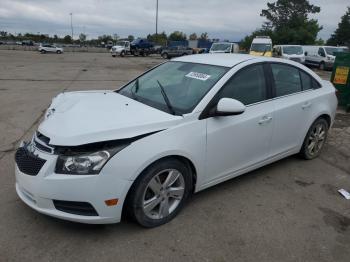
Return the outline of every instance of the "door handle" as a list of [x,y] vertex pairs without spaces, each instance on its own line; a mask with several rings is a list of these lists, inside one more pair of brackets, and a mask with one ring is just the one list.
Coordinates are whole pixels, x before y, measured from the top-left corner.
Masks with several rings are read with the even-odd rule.
[[262,124],[270,122],[272,119],[272,117],[270,116],[263,116],[258,123],[260,124],[258,125],[262,125]]
[[306,109],[311,107],[312,103],[311,102],[307,102],[302,105],[302,109]]

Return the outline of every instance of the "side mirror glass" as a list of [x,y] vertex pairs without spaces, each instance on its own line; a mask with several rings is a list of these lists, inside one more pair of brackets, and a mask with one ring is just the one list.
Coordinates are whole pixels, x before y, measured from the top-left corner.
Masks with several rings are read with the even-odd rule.
[[308,54],[307,50],[306,52],[305,50],[304,55],[307,56]]
[[244,104],[237,100],[229,98],[224,98],[220,99],[216,107],[215,116],[222,116],[235,115],[242,114],[245,110],[246,108]]

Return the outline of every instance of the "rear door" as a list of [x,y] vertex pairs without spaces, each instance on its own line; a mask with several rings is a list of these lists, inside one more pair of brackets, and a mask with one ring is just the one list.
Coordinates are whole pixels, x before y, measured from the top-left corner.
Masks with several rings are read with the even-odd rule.
[[239,71],[227,82],[214,99],[213,104],[214,106],[222,97],[233,98],[240,101],[247,106],[245,112],[239,115],[225,116],[207,117],[207,165],[206,182],[214,184],[227,178],[232,177],[262,161],[267,159],[270,154],[270,145],[274,122],[273,111],[273,101],[269,97],[268,84],[265,75],[265,70],[264,65],[260,63],[245,67]]
[[274,94],[275,98],[273,99],[275,111],[274,114],[275,126],[271,144],[271,152],[272,156],[283,154],[287,155],[291,152],[295,152],[299,150],[302,142],[308,129],[313,117],[312,111],[315,101],[315,94],[312,92],[314,85],[312,78],[304,71],[294,66],[281,63],[270,63],[271,75]]

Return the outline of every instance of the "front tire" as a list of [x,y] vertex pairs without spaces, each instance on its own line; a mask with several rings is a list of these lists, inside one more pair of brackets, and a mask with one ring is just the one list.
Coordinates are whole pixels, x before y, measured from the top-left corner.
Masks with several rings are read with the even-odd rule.
[[319,156],[325,143],[327,137],[329,126],[327,121],[323,118],[319,118],[313,123],[308,132],[304,140],[304,142],[301,149],[300,154],[304,159],[309,160],[313,159]]
[[120,54],[121,57],[124,57],[125,55],[125,51],[122,51]]
[[165,59],[168,59],[169,57],[167,53],[163,53],[161,56]]
[[128,200],[127,204],[128,212],[141,226],[149,228],[156,227],[166,223],[173,219],[181,210],[191,192],[192,186],[192,179],[191,172],[185,164],[176,159],[166,159],[153,164],[144,171],[136,181],[128,195]]

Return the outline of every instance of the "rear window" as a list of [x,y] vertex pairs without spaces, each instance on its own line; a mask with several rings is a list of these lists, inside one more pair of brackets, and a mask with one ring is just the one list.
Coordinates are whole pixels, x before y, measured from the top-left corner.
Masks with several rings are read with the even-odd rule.
[[283,96],[295,93],[302,91],[302,87],[301,82],[299,71],[297,68],[288,65],[282,64],[271,64],[271,67],[275,85],[276,95],[277,97],[282,96]]
[[300,71],[301,80],[302,82],[302,86],[303,90],[307,90],[315,88],[313,86],[313,81],[311,80],[313,80],[309,75],[302,71]]

